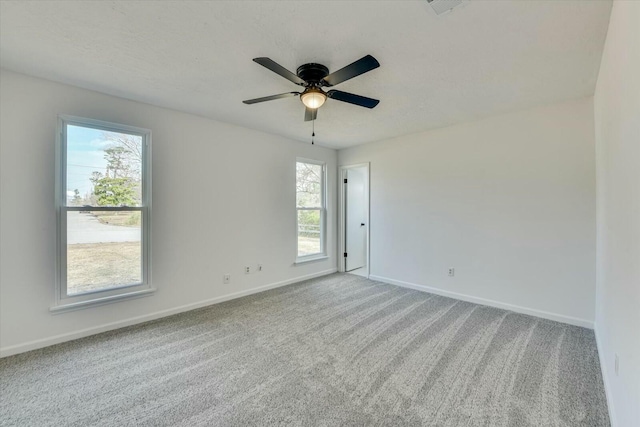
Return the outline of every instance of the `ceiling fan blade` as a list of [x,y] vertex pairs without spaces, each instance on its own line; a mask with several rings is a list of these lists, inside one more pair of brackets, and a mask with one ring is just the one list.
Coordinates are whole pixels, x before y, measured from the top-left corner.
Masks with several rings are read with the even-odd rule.
[[333,86],[372,70],[380,66],[379,62],[371,55],[367,55],[362,58],[343,68],[330,74],[322,79],[323,86]]
[[297,92],[289,92],[287,93],[283,93],[281,94],[264,97],[247,100],[243,101],[243,103],[248,104],[253,104],[268,101],[299,95],[301,93]]
[[333,99],[372,109],[377,106],[380,101],[375,99],[370,98],[345,92],[337,90],[331,90],[327,92],[327,96]]
[[298,85],[304,86],[307,83],[295,74],[283,67],[274,61],[266,57],[260,57],[258,58],[254,58],[253,61],[276,73],[285,78]]
[[305,110],[305,121],[309,121],[316,120],[317,116],[317,108],[313,109],[306,107]]

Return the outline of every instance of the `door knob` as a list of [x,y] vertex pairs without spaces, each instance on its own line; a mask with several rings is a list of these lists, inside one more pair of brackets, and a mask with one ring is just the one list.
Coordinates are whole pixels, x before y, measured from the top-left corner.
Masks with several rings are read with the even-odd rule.
[[364,226],[365,226],[365,223],[362,223],[359,225]]

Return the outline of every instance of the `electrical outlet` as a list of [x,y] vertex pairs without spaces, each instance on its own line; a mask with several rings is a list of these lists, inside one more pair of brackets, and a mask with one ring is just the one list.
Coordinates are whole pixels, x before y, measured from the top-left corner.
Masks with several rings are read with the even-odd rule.
[[223,284],[229,284],[231,279],[231,275],[229,274],[224,274],[223,279]]
[[449,268],[448,271],[448,276],[452,277],[455,276],[455,269],[453,268]]
[[616,375],[617,376],[618,376],[619,370],[619,358],[617,354],[615,354],[614,370]]
[[249,266],[245,266],[245,274],[250,274],[251,272],[251,267]]
[[259,272],[263,271],[263,266],[262,264],[258,264],[257,269],[258,273]]

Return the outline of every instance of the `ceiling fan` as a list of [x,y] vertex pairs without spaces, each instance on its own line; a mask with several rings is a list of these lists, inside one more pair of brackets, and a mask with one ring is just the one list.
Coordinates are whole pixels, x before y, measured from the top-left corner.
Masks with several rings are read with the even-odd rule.
[[372,109],[378,104],[379,100],[374,99],[337,90],[324,91],[322,87],[331,87],[379,67],[379,63],[372,55],[367,55],[337,71],[330,74],[328,68],[322,64],[310,63],[302,65],[297,68],[296,75],[269,58],[264,57],[254,58],[253,61],[304,88],[303,92],[290,92],[242,101],[246,104],[252,104],[295,96],[299,96],[305,107],[305,121],[315,120],[317,116],[317,109],[329,98]]

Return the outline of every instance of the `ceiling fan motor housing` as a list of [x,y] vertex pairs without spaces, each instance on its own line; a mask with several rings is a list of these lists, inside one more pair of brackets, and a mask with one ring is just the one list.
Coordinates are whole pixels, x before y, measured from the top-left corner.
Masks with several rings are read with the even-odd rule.
[[322,79],[328,75],[329,71],[327,67],[321,64],[309,63],[310,64],[305,64],[298,67],[296,72],[298,77],[304,80],[308,83],[318,85]]

